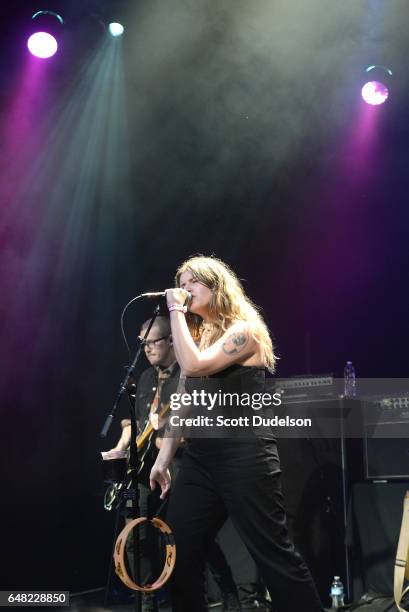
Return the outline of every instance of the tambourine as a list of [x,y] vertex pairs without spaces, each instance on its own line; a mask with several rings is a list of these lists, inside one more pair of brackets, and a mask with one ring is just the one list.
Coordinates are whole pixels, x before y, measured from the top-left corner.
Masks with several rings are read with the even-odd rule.
[[[176,559],[176,548],[172,532],[167,524],[156,517],[149,520],[145,517],[139,517],[126,525],[117,538],[114,553],[114,560],[115,572],[124,584],[131,589],[144,592],[152,592],[162,588],[172,574]],[[165,548],[166,554],[164,567],[158,579],[152,584],[148,584],[144,586],[139,586],[132,580],[127,571],[125,559],[126,553],[126,543],[130,534],[135,527],[149,521],[155,527],[160,530],[165,537]]]

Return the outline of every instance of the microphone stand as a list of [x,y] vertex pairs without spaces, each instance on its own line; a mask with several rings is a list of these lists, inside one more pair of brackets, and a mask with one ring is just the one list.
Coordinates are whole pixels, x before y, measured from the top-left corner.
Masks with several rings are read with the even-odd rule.
[[[121,491],[121,495],[115,527],[114,540],[114,547],[117,538],[120,510],[122,504],[126,504],[127,499],[132,500],[131,509],[131,520],[140,517],[139,498],[138,475],[140,465],[137,446],[135,442],[137,435],[137,427],[135,411],[130,404],[131,435],[129,465],[129,469],[131,476],[131,483],[128,490]],[[146,339],[156,319],[160,312],[160,305],[158,303],[141,342],[138,347],[134,358],[131,364],[127,369],[125,377],[120,386],[119,391],[111,412],[107,417],[101,431],[100,436],[104,438],[106,437],[112,423],[114,416],[122,398],[127,389],[135,368],[143,349],[143,343]],[[138,526],[133,531],[132,535],[133,539],[133,572],[134,582],[139,585],[141,580],[140,573],[140,558],[139,554],[140,546],[140,536]],[[141,591],[135,591],[135,608],[136,612],[141,612]],[[112,573],[113,565],[113,553],[112,551],[106,595],[107,599]]]

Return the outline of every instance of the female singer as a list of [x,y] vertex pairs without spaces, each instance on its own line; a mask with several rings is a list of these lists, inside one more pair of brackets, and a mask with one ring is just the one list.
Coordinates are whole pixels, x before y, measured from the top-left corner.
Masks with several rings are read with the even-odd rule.
[[[229,516],[253,558],[268,589],[277,612],[322,612],[322,607],[308,568],[289,539],[280,481],[280,466],[274,435],[270,428],[254,427],[249,435],[229,438],[195,437],[187,441],[181,469],[171,497],[167,520],[174,533],[177,553],[176,567],[172,581],[172,603],[174,612],[207,612],[204,576],[206,542],[216,534]],[[176,272],[176,288],[167,290],[166,295],[170,315],[173,341],[177,360],[186,378],[186,391],[214,377],[223,388],[235,389],[239,392],[263,390],[265,369],[273,370],[276,358],[267,328],[259,312],[246,295],[237,277],[225,263],[213,257],[196,256],[184,262]],[[165,438],[151,474],[151,488],[160,485],[163,499],[171,485],[168,468],[179,442],[178,436]],[[252,413],[251,408],[240,406],[239,414]],[[189,313],[185,305],[190,293]]]

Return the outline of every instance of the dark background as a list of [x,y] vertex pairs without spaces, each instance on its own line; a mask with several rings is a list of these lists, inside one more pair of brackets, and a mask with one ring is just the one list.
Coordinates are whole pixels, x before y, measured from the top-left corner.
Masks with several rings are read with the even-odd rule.
[[[98,435],[129,359],[120,334],[119,319],[124,303],[142,291],[163,289],[171,285],[176,267],[192,253],[216,254],[236,270],[250,296],[262,307],[280,354],[278,375],[332,372],[340,377],[346,360],[351,358],[360,377],[407,377],[408,314],[408,147],[409,103],[407,70],[409,6],[406,0],[375,1],[289,0],[135,0],[129,4],[114,2],[50,2],[66,19],[60,51],[49,63],[33,60],[24,47],[31,12],[44,6],[20,0],[3,9],[0,64],[0,287],[2,476],[1,535],[3,558],[1,588],[82,589],[102,586],[110,554],[113,520],[102,508],[103,485],[98,451],[110,448],[120,432],[116,421],[107,441]],[[388,65],[394,71],[390,97],[386,105],[370,109],[360,99],[363,71],[370,64]],[[118,13],[127,28],[122,41],[108,40],[101,23]],[[141,304],[129,310],[125,327],[133,340],[150,307]]]

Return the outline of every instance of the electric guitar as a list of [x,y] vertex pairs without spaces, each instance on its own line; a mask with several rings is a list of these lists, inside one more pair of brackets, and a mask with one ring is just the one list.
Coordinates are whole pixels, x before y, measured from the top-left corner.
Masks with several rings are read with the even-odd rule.
[[[158,452],[154,440],[156,431],[151,422],[150,417],[146,422],[144,430],[137,437],[136,442],[139,458],[139,466],[137,472],[138,480],[148,481],[150,470]],[[111,484],[107,489],[104,496],[104,508],[109,511],[117,508],[119,504],[121,491],[130,487],[131,483],[131,470],[129,467],[122,482]],[[170,402],[162,406],[160,412],[155,413],[159,419],[163,418],[168,412],[170,407]]]

